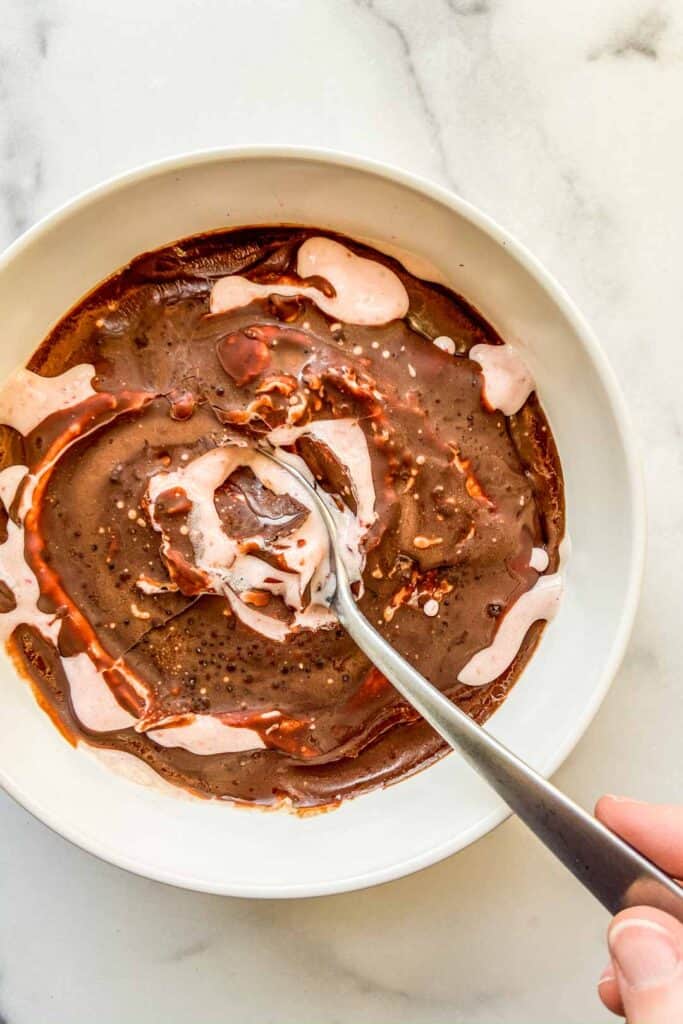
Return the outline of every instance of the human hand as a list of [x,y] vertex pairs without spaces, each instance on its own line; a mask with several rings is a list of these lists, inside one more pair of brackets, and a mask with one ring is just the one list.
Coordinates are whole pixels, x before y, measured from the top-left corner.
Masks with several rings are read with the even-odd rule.
[[[604,1005],[613,1012],[626,1017],[628,1024],[681,1024],[683,1020],[683,924],[661,911],[647,907],[636,907],[620,912],[611,923],[608,931],[609,963],[598,982],[598,991]],[[621,797],[605,796],[598,801],[595,812],[599,820],[676,879],[683,879],[683,807],[647,804]]]

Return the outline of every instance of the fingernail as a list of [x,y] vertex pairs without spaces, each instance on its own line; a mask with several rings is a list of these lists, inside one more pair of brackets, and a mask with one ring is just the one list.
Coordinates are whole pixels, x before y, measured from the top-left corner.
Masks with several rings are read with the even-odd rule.
[[598,987],[604,984],[616,981],[614,969],[611,960],[603,970],[598,982]]
[[667,930],[654,922],[644,919],[628,918],[613,925],[608,936],[610,952],[623,978],[631,989],[638,990],[653,988],[663,984],[674,978],[680,967],[680,955],[672,937]]

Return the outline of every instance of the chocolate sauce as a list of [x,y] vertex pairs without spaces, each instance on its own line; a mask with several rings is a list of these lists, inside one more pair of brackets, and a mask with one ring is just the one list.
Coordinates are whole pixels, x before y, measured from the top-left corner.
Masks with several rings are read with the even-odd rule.
[[[139,258],[94,290],[57,325],[29,361],[29,370],[50,377],[87,362],[95,367],[94,396],[43,421],[25,437],[0,426],[1,468],[22,463],[42,474],[26,524],[25,558],[40,584],[40,608],[60,621],[56,643],[29,622],[16,627],[10,641],[15,658],[67,735],[135,755],[168,780],[202,795],[269,805],[288,797],[298,807],[325,805],[399,779],[444,754],[444,745],[358,650],[339,625],[294,629],[279,643],[250,628],[197,562],[191,500],[179,485],[162,492],[150,509],[149,482],[159,473],[177,473],[218,446],[247,446],[279,427],[351,419],[362,428],[371,464],[376,517],[361,540],[365,562],[360,610],[409,661],[477,721],[483,722],[501,705],[532,653],[544,626],[533,624],[508,669],[485,687],[460,684],[457,676],[475,654],[491,644],[508,609],[539,580],[530,563],[532,548],[545,548],[551,573],[557,570],[565,519],[562,474],[552,434],[535,393],[511,417],[490,408],[482,398],[482,369],[466,355],[473,346],[502,344],[492,327],[458,295],[413,277],[395,260],[348,239],[337,239],[351,251],[388,268],[404,285],[410,305],[406,317],[371,326],[337,322],[309,297],[276,295],[278,281],[336,298],[332,282],[296,274],[297,249],[306,239],[335,236],[300,228],[258,228],[194,237]],[[251,729],[259,744],[256,749],[204,754],[160,743],[132,726],[105,733],[86,728],[74,710],[64,660],[87,651],[120,705],[147,727],[212,715],[233,729]],[[226,537],[243,541],[258,534],[269,585],[287,570],[280,547],[305,526],[311,512],[291,494],[276,494],[244,465],[216,487],[213,502]],[[308,433],[286,446],[304,460],[323,490],[356,516],[359,497],[342,455]],[[208,312],[215,282],[234,273],[275,291],[229,312]],[[279,594],[257,587],[242,592],[243,603],[291,628],[294,611]],[[0,582],[0,614],[15,607],[15,596]],[[453,339],[455,355],[431,343],[442,337]],[[6,540],[9,508],[0,522]]]

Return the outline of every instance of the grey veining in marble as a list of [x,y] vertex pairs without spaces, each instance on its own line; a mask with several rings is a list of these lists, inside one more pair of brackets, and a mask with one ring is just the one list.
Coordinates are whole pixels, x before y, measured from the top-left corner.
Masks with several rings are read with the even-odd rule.
[[424,87],[421,74],[415,62],[414,47],[410,30],[403,27],[401,20],[391,14],[391,5],[381,5],[375,0],[355,0],[356,5],[370,11],[393,36],[399,47],[403,66],[413,86],[422,116],[423,124],[427,127],[431,141],[431,148],[440,168],[442,176],[451,187],[455,187],[442,137],[441,126],[432,109],[429,96]]
[[637,56],[656,61],[659,56],[659,44],[669,24],[668,16],[661,10],[654,8],[638,15],[635,21],[624,29],[618,31],[614,37],[602,47],[588,55],[588,60],[599,59],[603,57],[622,57]]
[[18,4],[9,8],[9,31],[3,31],[0,37],[0,100],[3,117],[0,121],[0,229],[7,240],[27,229],[33,219],[33,207],[43,179],[43,163],[41,142],[33,116],[33,107],[37,100],[33,76],[33,67],[47,58],[49,33],[51,26],[41,2],[31,7]]
[[[628,398],[642,443],[650,506],[650,547],[641,608],[626,662],[593,726],[558,775],[558,782],[587,806],[605,789],[658,799],[679,799],[683,693],[679,651],[683,508],[683,334],[681,313],[683,5],[673,0],[376,0],[25,0],[4,0],[0,7],[0,244],[7,243],[45,212],[103,178],[173,152],[232,143],[283,142],[328,146],[386,160],[456,189],[519,236],[563,282],[596,327]],[[513,820],[455,858],[413,877],[368,892],[288,904],[221,899],[178,891],[126,875],[73,848],[0,795],[0,1023],[17,1024],[158,1024],[279,1021],[312,1024],[345,1022],[591,1024],[609,1020],[593,988],[604,962],[604,915]]]

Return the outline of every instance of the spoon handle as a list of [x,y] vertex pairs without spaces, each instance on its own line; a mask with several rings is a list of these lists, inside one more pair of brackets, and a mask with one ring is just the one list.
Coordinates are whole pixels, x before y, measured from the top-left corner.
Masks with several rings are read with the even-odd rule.
[[386,642],[359,610],[342,572],[338,579],[335,605],[340,621],[358,646],[393,685],[452,747],[456,749],[576,878],[613,914],[627,907],[644,904],[656,907],[683,921],[683,890],[652,863],[581,808],[471,719],[429,682]]
[[292,473],[311,494],[330,537],[331,568],[335,574],[336,586],[333,603],[340,622],[361,650],[419,713],[489,784],[545,845],[612,914],[629,907],[643,904],[653,906],[671,914],[683,923],[683,890],[657,867],[577,805],[465,714],[408,663],[374,628],[357,607],[350,585],[334,518],[312,482],[280,455],[264,449],[263,454]]

